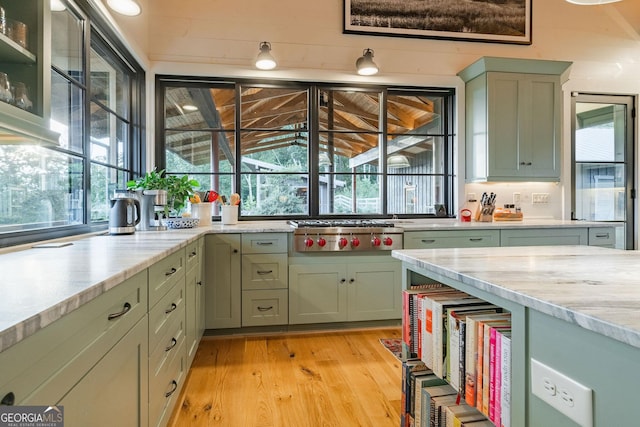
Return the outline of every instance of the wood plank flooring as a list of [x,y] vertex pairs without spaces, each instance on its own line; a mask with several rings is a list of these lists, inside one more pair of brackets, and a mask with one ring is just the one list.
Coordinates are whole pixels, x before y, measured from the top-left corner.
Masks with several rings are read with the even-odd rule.
[[322,332],[276,334],[267,336],[219,337],[203,337],[169,426],[300,427],[339,426],[396,427],[400,425],[401,379],[401,363],[379,343],[380,338],[401,338],[400,327],[379,328]]

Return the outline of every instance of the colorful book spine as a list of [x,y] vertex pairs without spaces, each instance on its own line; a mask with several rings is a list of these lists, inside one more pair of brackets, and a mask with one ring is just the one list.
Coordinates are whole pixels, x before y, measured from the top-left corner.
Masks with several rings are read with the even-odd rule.
[[501,410],[500,427],[511,427],[510,419],[511,420],[510,396],[511,372],[511,340],[510,333],[504,333],[502,337],[501,346],[501,366],[502,370],[501,391]]

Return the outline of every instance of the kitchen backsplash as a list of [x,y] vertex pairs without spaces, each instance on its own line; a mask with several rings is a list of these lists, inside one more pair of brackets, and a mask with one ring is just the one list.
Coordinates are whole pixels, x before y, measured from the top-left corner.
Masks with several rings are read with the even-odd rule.
[[525,218],[552,219],[562,219],[563,194],[562,187],[559,183],[525,182],[521,183],[517,182],[515,183],[477,183],[465,184],[465,194],[463,197],[463,204],[467,199],[467,195],[474,193],[478,201],[484,191],[488,194],[492,192],[496,194],[496,206],[501,207],[505,204],[514,204],[514,193],[520,193],[520,206]]

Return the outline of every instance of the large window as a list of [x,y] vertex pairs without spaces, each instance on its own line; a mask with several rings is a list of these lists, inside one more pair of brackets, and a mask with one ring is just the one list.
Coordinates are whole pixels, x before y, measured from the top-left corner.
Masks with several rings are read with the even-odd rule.
[[170,174],[187,174],[200,181],[202,190],[213,189],[222,194],[239,193],[242,199],[241,214],[247,218],[276,217],[389,216],[394,215],[435,216],[435,206],[441,204],[448,208],[453,204],[453,90],[411,88],[351,86],[299,83],[274,83],[185,79],[170,77],[158,77],[159,127],[156,163]]
[[0,247],[9,245],[87,232],[96,229],[106,228],[110,201],[116,189],[124,189],[127,180],[140,173],[142,168],[142,107],[140,103],[144,78],[142,71],[127,55],[125,49],[117,43],[115,35],[103,30],[101,19],[89,6],[85,0],[78,0],[76,4],[66,0],[64,11],[51,11],[51,80],[50,84],[51,114],[50,128],[60,134],[59,147],[23,146],[0,146]]

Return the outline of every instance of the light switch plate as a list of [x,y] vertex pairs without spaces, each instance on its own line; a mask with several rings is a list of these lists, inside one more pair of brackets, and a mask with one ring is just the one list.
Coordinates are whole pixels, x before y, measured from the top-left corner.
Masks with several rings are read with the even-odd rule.
[[535,359],[531,359],[531,383],[532,393],[583,427],[593,427],[593,394],[591,389],[581,384]]

